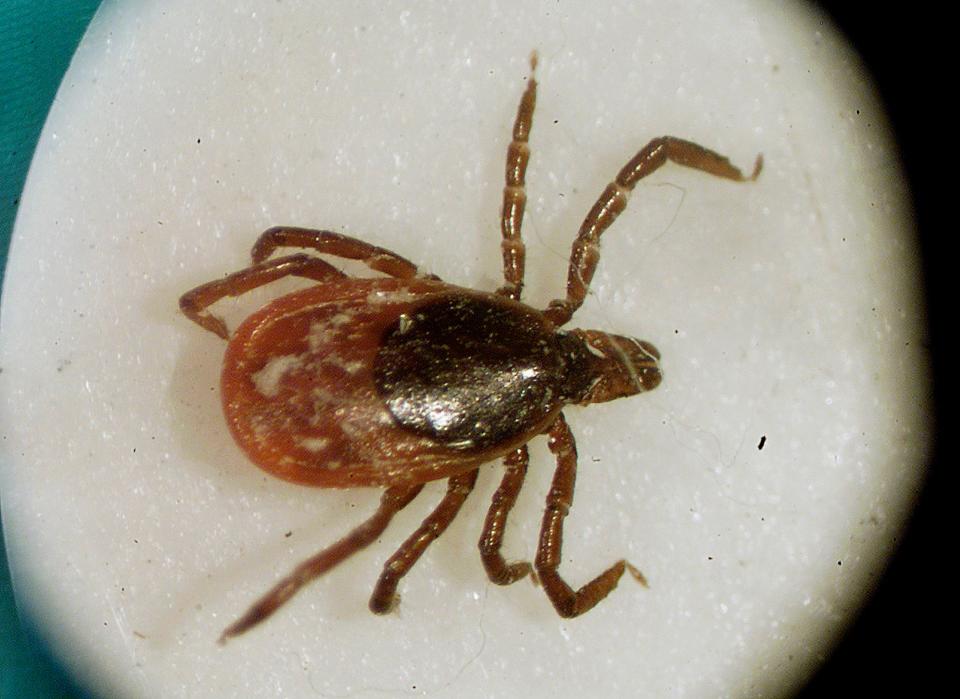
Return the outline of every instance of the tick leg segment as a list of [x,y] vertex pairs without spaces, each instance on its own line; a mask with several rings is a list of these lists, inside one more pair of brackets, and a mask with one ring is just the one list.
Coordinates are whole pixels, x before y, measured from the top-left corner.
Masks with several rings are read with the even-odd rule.
[[266,259],[279,247],[292,247],[311,248],[318,252],[348,259],[358,260],[373,270],[401,279],[410,279],[418,276],[418,269],[415,264],[391,251],[335,232],[293,227],[274,227],[263,232],[255,243],[251,253],[254,262],[260,262]]
[[669,161],[719,177],[737,181],[756,180],[762,167],[762,155],[757,157],[752,174],[747,178],[726,157],[697,144],[677,138],[665,136],[653,140],[637,153],[621,170],[600,196],[582,223],[572,248],[568,271],[566,298],[552,301],[544,314],[559,327],[566,323],[583,303],[599,261],[599,238],[625,208],[628,197],[638,181],[656,170]]
[[557,458],[557,467],[547,499],[535,564],[539,580],[559,615],[566,618],[578,616],[589,610],[606,597],[617,585],[626,569],[640,582],[646,584],[642,574],[633,566],[624,560],[619,561],[577,591],[573,590],[559,574],[558,569],[561,562],[563,522],[572,504],[577,464],[577,455],[574,437],[561,413],[551,427],[549,434],[549,448]]
[[222,644],[232,637],[240,635],[269,617],[304,586],[377,539],[384,531],[394,515],[408,505],[422,489],[423,484],[412,486],[396,486],[388,489],[383,493],[379,507],[371,517],[343,538],[314,556],[304,561],[257,601],[240,619],[223,631],[219,641]]
[[478,474],[478,469],[472,470],[449,478],[447,492],[439,504],[414,532],[387,561],[369,602],[369,607],[372,612],[382,614],[391,611],[399,600],[396,589],[401,578],[406,575],[432,542],[438,538],[455,518],[469,494],[473,490]]
[[512,139],[507,151],[505,180],[501,218],[503,271],[506,284],[497,292],[514,300],[520,300],[524,276],[525,262],[525,246],[520,235],[526,201],[525,176],[530,154],[528,143],[536,101],[537,83],[533,76],[537,62],[537,55],[535,51],[530,57],[531,75],[519,105],[513,128]]
[[527,562],[515,562],[508,565],[500,552],[502,545],[507,518],[514,505],[526,475],[529,459],[527,446],[523,445],[504,458],[505,473],[499,487],[493,496],[479,543],[481,559],[488,576],[493,583],[500,585],[508,585],[526,576],[531,570],[531,565]]
[[204,284],[184,294],[179,301],[181,311],[189,318],[204,328],[225,339],[229,337],[227,327],[222,319],[206,312],[206,308],[227,296],[236,296],[287,276],[299,276],[323,282],[344,278],[344,274],[328,263],[318,258],[303,254],[297,254],[259,263],[229,275],[225,278]]

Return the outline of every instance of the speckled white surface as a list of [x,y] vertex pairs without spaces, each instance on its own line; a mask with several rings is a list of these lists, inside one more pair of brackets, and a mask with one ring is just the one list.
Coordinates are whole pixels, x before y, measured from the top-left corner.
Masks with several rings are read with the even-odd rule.
[[[81,46],[46,126],[22,202],[4,290],[0,355],[3,517],[19,597],[75,673],[112,696],[583,696],[758,697],[785,694],[816,666],[878,575],[921,481],[930,423],[915,240],[896,154],[866,76],[836,34],[797,2],[611,2],[590,11],[587,3],[249,3],[184,1],[105,4]],[[668,132],[713,146],[747,169],[761,151],[767,166],[756,184],[738,185],[670,166],[638,187],[625,214],[605,236],[601,268],[576,324],[644,337],[662,351],[665,381],[653,394],[568,413],[581,452],[577,499],[568,523],[563,571],[577,585],[623,555],[645,571],[649,590],[627,581],[597,609],[578,620],[558,620],[541,591],[526,582],[502,589],[487,583],[474,547],[499,468],[490,465],[460,517],[404,582],[400,612],[382,619],[366,612],[366,600],[381,564],[442,492],[437,483],[399,517],[380,542],[307,589],[265,626],[221,648],[218,633],[276,578],[364,518],[379,498],[376,491],[319,491],[276,481],[248,463],[226,434],[216,388],[223,343],[178,315],[176,299],[190,287],[242,267],[258,232],[279,223],[331,228],[389,247],[454,283],[490,289],[499,285],[498,213],[505,149],[532,48],[540,50],[540,93],[528,180],[528,301],[539,306],[561,292],[571,237],[597,194],[632,153],[652,137]],[[509,525],[507,554],[531,559],[552,463],[538,439],[530,476]],[[225,309],[233,323],[268,296],[257,295]]]

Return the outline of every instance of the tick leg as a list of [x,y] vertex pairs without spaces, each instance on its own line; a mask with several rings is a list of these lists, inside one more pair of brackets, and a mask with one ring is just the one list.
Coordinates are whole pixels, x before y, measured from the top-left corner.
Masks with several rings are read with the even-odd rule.
[[184,294],[179,301],[181,311],[189,318],[204,328],[225,339],[230,336],[222,319],[206,312],[206,308],[227,296],[237,296],[286,276],[298,276],[320,281],[328,281],[343,278],[344,274],[328,263],[318,258],[303,254],[297,254],[259,263],[234,273],[224,278],[204,284]]
[[310,248],[322,253],[344,258],[358,260],[373,270],[401,279],[409,279],[418,276],[418,269],[415,264],[391,251],[335,232],[293,227],[274,227],[263,232],[256,242],[252,250],[253,262],[260,262],[266,259],[279,247],[293,247]]
[[478,468],[468,472],[454,476],[449,479],[447,492],[439,504],[414,532],[387,561],[369,602],[369,607],[374,613],[381,614],[391,611],[399,600],[396,589],[401,578],[406,575],[432,542],[442,534],[457,515],[467,497],[474,487],[478,473]]
[[653,140],[637,153],[620,171],[613,182],[609,184],[589,212],[581,226],[572,248],[568,271],[566,298],[552,301],[545,313],[556,325],[561,326],[567,322],[583,302],[599,261],[599,238],[625,208],[628,197],[638,181],[656,170],[669,161],[719,177],[737,181],[755,180],[759,174],[763,163],[762,156],[757,157],[752,174],[747,178],[725,157],[698,144],[668,136]]
[[578,616],[589,610],[606,597],[617,585],[626,569],[641,583],[646,584],[642,574],[633,566],[624,560],[619,561],[577,591],[573,590],[559,574],[558,569],[561,561],[563,522],[572,504],[576,475],[577,455],[574,437],[561,413],[551,428],[549,434],[549,448],[557,458],[557,467],[547,499],[535,564],[539,580],[559,615],[566,618]]
[[230,638],[241,634],[268,618],[304,586],[377,539],[384,531],[394,515],[409,504],[423,488],[422,483],[411,487],[399,486],[389,488],[383,493],[379,507],[371,517],[343,538],[314,556],[304,561],[250,607],[244,615],[233,624],[224,630],[219,640],[221,644]]
[[481,559],[488,576],[493,583],[500,585],[508,585],[526,576],[532,570],[528,562],[515,562],[508,565],[501,553],[502,544],[507,518],[514,505],[526,475],[529,459],[527,446],[523,445],[504,458],[505,473],[499,487],[493,497],[485,522],[479,544]]
[[531,74],[519,105],[512,132],[512,140],[508,148],[501,215],[502,240],[501,244],[505,284],[497,292],[514,300],[520,300],[524,276],[525,260],[525,247],[521,235],[521,227],[526,203],[525,176],[530,154],[528,143],[536,101],[537,83],[533,76],[537,62],[537,55],[535,51],[530,57]]

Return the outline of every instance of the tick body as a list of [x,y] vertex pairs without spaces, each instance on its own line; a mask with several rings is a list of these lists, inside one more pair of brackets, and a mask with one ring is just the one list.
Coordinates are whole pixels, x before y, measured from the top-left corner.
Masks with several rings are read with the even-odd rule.
[[[539,312],[509,298],[459,288],[431,279],[354,279],[347,283],[319,284],[276,300],[248,318],[234,333],[224,359],[221,389],[224,410],[234,438],[255,463],[286,480],[325,487],[380,486],[422,483],[463,472],[507,453],[551,425],[565,402],[581,400],[591,386],[589,369],[597,360],[576,334],[561,333]],[[651,346],[641,369],[650,388],[659,376]]]
[[[560,616],[573,617],[588,611],[612,591],[626,570],[642,583],[641,573],[622,559],[576,591],[559,574],[564,520],[572,504],[577,465],[575,441],[562,412],[565,405],[603,402],[650,390],[660,384],[659,354],[651,343],[605,332],[564,328],[583,302],[599,260],[599,237],[622,211],[637,181],[670,160],[730,180],[754,179],[760,172],[761,158],[748,179],[724,157],[688,141],[662,136],[639,151],[610,183],[586,217],[572,247],[565,295],[540,311],[521,302],[525,253],[521,235],[530,134],[536,97],[536,83],[531,74],[519,107],[508,152],[501,222],[504,285],[494,293],[472,290],[443,282],[391,251],[330,231],[285,227],[267,229],[254,245],[252,266],[187,292],[179,301],[183,312],[202,327],[228,340],[220,382],[223,410],[234,439],[253,462],[274,475],[297,483],[322,487],[384,487],[379,508],[364,523],[290,572],[223,633],[220,641],[241,634],[270,616],[303,586],[378,538],[395,514],[415,498],[426,482],[447,478],[448,490],[434,510],[386,563],[369,604],[379,614],[396,606],[398,582],[453,520],[475,483],[480,465],[502,458],[505,471],[485,519],[479,543],[480,557],[491,582],[509,585],[536,569],[537,578]],[[506,562],[500,551],[506,522],[528,468],[527,442],[543,433],[558,465],[547,497],[535,562]],[[275,299],[243,321],[233,333],[207,308],[226,296],[236,296],[291,274],[315,281],[310,287]],[[380,276],[349,277],[315,253],[361,261]],[[315,254],[273,255],[282,248],[307,248]]]

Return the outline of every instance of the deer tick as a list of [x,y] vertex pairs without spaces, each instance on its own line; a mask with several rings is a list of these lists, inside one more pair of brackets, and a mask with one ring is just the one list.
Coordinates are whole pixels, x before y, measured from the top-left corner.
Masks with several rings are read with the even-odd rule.
[[[658,350],[648,342],[595,330],[563,329],[584,300],[599,260],[599,238],[623,210],[637,182],[669,161],[735,181],[757,178],[763,162],[759,156],[749,179],[726,158],[699,145],[673,137],[655,138],[627,162],[589,211],[572,245],[565,295],[540,311],[521,302],[526,249],[521,238],[530,134],[537,92],[535,52],[530,58],[531,73],[517,111],[507,155],[501,222],[504,285],[492,293],[459,287],[421,273],[413,263],[390,251],[335,232],[278,226],[264,232],[252,248],[252,266],[184,293],[179,304],[185,316],[228,341],[221,376],[222,408],[235,441],[255,464],[281,479],[326,488],[385,487],[375,513],[334,544],[298,565],[221,634],[221,643],[265,620],[305,585],[377,539],[397,512],[408,505],[429,481],[447,478],[447,491],[433,511],[386,562],[368,605],[374,613],[388,612],[396,604],[398,583],[455,517],[474,486],[480,465],[502,458],[505,472],[490,505],[479,542],[480,557],[491,582],[505,586],[533,573],[561,617],[582,615],[608,596],[626,570],[643,583],[642,574],[622,559],[576,591],[559,574],[564,519],[572,505],[577,464],[576,442],[562,412],[565,405],[604,402],[654,389],[661,381]],[[506,521],[529,468],[527,442],[544,433],[557,464],[547,499],[534,563],[505,561],[501,551]],[[290,275],[308,278],[316,284],[273,300],[229,332],[223,320],[206,310],[214,303]],[[350,277],[321,258],[303,253],[272,257],[277,248],[306,248],[321,254],[360,261],[380,276]]]

